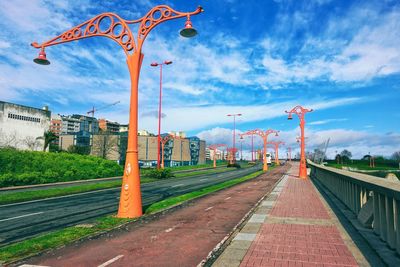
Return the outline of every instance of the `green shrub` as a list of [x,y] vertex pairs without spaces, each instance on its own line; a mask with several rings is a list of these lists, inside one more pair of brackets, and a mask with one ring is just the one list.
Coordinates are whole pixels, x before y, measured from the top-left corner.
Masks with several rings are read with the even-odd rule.
[[122,175],[123,171],[123,167],[112,161],[107,160],[92,156],[64,153],[51,153],[31,151],[20,151],[13,149],[4,148],[0,150],[0,187],[46,183],[87,179],[118,176]]
[[172,173],[171,169],[152,169],[146,172],[146,174],[147,177],[158,179],[167,179],[175,177],[176,176]]
[[228,163],[227,167],[230,168],[230,167],[241,168],[241,165],[237,163]]

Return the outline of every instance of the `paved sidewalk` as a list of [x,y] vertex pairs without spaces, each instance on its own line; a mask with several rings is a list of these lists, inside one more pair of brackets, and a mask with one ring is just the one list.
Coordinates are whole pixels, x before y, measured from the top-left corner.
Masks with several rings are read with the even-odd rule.
[[315,188],[309,179],[301,179],[297,178],[298,163],[294,163],[288,174],[283,178],[266,200],[262,202],[253,215],[216,261],[213,266],[295,266],[320,266],[324,267],[333,266],[370,266],[343,228],[334,214]]

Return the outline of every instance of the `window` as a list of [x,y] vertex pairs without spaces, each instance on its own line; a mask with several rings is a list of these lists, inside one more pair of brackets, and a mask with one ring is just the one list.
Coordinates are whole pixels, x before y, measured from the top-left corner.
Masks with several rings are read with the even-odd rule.
[[11,113],[8,113],[8,118],[13,119],[27,121],[33,122],[40,123],[41,119],[39,118],[27,116],[19,115]]

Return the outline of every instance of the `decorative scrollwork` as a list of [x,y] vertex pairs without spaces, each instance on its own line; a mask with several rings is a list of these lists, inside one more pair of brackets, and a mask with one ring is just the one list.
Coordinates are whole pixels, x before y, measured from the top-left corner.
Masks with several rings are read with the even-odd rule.
[[301,107],[303,106],[297,105],[299,106],[296,106],[289,111],[284,111],[289,114],[290,117],[292,113],[297,114],[300,120],[304,119],[304,114],[308,112],[312,112],[314,110],[312,109],[308,109]]
[[37,48],[50,46],[81,39],[96,36],[102,36],[107,37],[115,41],[124,49],[125,53],[136,49],[134,38],[130,29],[125,21],[117,15],[113,13],[103,13],[71,29],[66,31],[53,39],[40,45],[36,43],[32,43],[33,46]]
[[250,135],[258,135],[264,139],[266,139],[267,138],[269,134],[273,133],[278,134],[279,132],[279,131],[271,129],[269,129],[265,131],[263,131],[259,129],[254,129],[256,130],[250,130],[240,135],[243,135],[241,136]]
[[[165,5],[160,5],[153,8],[143,17],[137,20],[125,20],[113,13],[103,13],[71,29],[48,41],[41,44],[34,42],[30,44],[36,48],[42,48],[63,43],[95,36],[102,36],[107,37],[117,42],[124,50],[127,55],[131,52],[140,52],[142,44],[148,34],[154,27],[163,22],[169,20],[198,14],[204,10],[200,6],[194,11],[185,13],[176,11]],[[131,30],[127,24],[135,24],[140,23],[136,43]]]

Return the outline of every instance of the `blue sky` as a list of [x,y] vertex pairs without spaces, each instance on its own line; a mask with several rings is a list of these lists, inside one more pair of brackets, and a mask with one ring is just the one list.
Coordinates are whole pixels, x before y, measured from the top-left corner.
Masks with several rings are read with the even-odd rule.
[[316,111],[306,115],[308,144],[310,151],[330,137],[329,155],[347,148],[356,158],[368,153],[388,156],[400,149],[400,13],[400,2],[386,0],[369,1],[295,0],[274,0],[152,1],[148,0],[128,1],[75,1],[16,0],[0,1],[0,100],[38,107],[48,104],[52,112],[61,114],[86,113],[92,106],[99,107],[118,101],[117,105],[98,112],[96,116],[124,123],[128,122],[129,102],[129,76],[123,51],[117,44],[107,38],[91,38],[45,49],[52,65],[42,66],[33,64],[32,59],[37,56],[37,50],[29,46],[32,41],[42,42],[103,12],[114,12],[126,19],[140,19],[153,5],[166,4],[179,11],[192,11],[200,4],[206,12],[191,18],[200,35],[191,39],[184,39],[177,33],[184,23],[184,19],[163,23],[151,32],[143,47],[144,58],[139,87],[140,128],[156,132],[159,82],[159,70],[149,66],[154,61],[172,60],[174,64],[164,67],[163,112],[165,116],[162,127],[164,131],[182,130],[191,135],[197,135],[211,143],[231,142],[232,119],[225,115],[229,113],[243,113],[237,124],[238,132],[256,128],[281,130],[281,136],[275,139],[284,141],[295,150],[298,146],[294,139],[299,132],[297,119],[287,121],[284,111],[300,104]]

